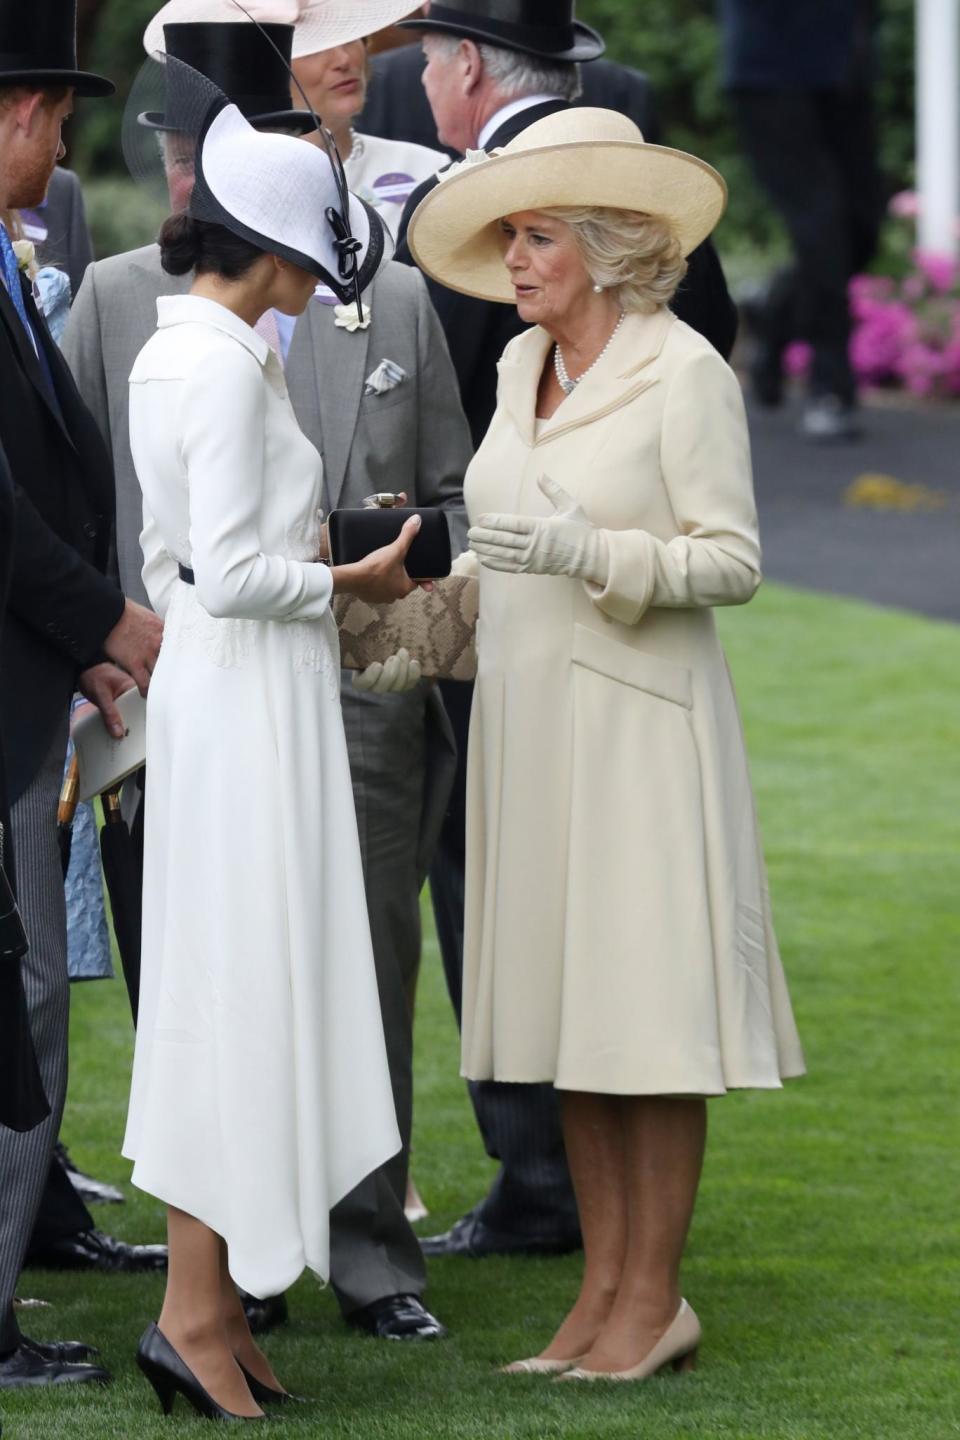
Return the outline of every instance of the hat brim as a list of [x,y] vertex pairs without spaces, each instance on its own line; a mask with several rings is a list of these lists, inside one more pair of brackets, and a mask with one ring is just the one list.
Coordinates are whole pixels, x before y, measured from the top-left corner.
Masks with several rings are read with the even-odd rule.
[[573,27],[577,38],[573,46],[561,51],[540,48],[513,40],[509,36],[466,21],[431,20],[428,16],[415,19],[398,21],[397,28],[427,32],[451,34],[544,59],[560,62],[588,62],[600,57],[605,52],[605,43],[599,33],[583,22],[575,21]]
[[707,163],[681,151],[645,143],[602,140],[565,143],[496,156],[474,163],[462,162],[462,169],[441,182],[422,200],[410,220],[407,237],[413,258],[424,272],[448,288],[489,301],[516,304],[515,291],[503,261],[504,244],[498,222],[507,214],[569,206],[614,208],[656,215],[668,222],[686,256],[712,232],[726,207],[727,187],[721,176]]
[[0,83],[6,85],[71,86],[78,97],[93,98],[103,98],[114,94],[116,89],[114,82],[93,73],[75,70],[49,69],[29,69],[27,70],[3,71],[0,75]]
[[[298,58],[359,40],[400,20],[416,8],[417,0],[351,0],[338,8],[315,4],[304,4],[295,20],[292,56]],[[178,22],[252,23],[230,0],[167,0],[147,25],[144,35],[144,48],[149,56],[164,52],[163,25]],[[250,3],[246,7],[257,20],[266,24],[265,4]],[[281,24],[293,18],[293,10],[288,14],[279,10],[272,18]]]
[[[300,135],[308,134],[316,129],[314,117],[307,111],[289,109],[254,115],[245,117],[255,129],[277,129]],[[168,133],[183,133],[179,126],[169,124],[165,114],[161,112],[147,111],[137,115],[137,123],[145,128]]]

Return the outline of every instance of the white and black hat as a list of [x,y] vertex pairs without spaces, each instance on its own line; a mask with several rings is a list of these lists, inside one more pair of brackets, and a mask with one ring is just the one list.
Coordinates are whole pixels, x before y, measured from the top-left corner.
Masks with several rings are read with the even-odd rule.
[[384,224],[372,208],[350,193],[332,140],[323,148],[289,135],[259,132],[223,92],[206,77],[169,54],[165,58],[169,86],[177,92],[180,132],[195,136],[194,185],[187,212],[195,219],[220,224],[265,252],[282,256],[322,280],[345,303],[357,300],[376,275],[384,255]]

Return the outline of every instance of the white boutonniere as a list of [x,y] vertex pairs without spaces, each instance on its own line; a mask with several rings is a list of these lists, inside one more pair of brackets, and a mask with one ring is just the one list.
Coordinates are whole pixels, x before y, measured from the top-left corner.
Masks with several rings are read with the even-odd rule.
[[342,328],[351,333],[369,328],[372,315],[370,305],[363,303],[363,319],[358,318],[357,305],[353,302],[348,305],[338,304],[334,307],[334,323],[337,328]]
[[25,239],[19,239],[12,242],[12,247],[20,270],[30,275],[36,270],[36,250],[32,241]]
[[485,162],[499,154],[499,149],[489,152],[482,149],[468,149],[463,159],[453,163],[444,170],[437,172],[437,180],[442,183],[471,167]]

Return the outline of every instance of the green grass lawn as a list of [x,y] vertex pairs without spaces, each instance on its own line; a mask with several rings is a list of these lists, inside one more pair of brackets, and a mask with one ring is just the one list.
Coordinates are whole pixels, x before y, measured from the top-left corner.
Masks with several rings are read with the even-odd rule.
[[[289,1434],[395,1440],[572,1437],[714,1438],[945,1437],[960,1434],[958,1339],[957,979],[960,944],[958,909],[960,628],[770,585],[750,607],[722,615],[723,631],[745,715],[781,943],[811,1073],[781,1094],[740,1094],[711,1105],[711,1144],[686,1267],[685,1290],[705,1326],[699,1371],[626,1387],[560,1387],[542,1379],[501,1377],[496,1365],[539,1349],[576,1291],[580,1258],[433,1262],[429,1298],[452,1337],[436,1347],[396,1347],[354,1335],[341,1324],[333,1297],[305,1278],[291,1295],[292,1324],[266,1341],[272,1360],[289,1386],[317,1400],[281,1422]],[[135,1340],[159,1307],[162,1281],[150,1277],[85,1278],[29,1272],[21,1289],[54,1302],[27,1322],[35,1335],[97,1341],[117,1379],[111,1392],[88,1388],[2,1397],[4,1435],[71,1440],[208,1432],[178,1404],[176,1424],[165,1420],[133,1363]],[[415,1174],[432,1214],[425,1228],[443,1228],[481,1194],[490,1173],[457,1072],[456,1041],[432,931],[428,933],[418,1014]],[[132,1037],[122,984],[81,986],[74,990],[71,1091],[64,1133],[78,1160],[99,1176],[125,1182],[130,1168],[119,1158]],[[98,1211],[98,1223],[133,1241],[163,1238],[161,1207],[131,1189],[127,1205]]]

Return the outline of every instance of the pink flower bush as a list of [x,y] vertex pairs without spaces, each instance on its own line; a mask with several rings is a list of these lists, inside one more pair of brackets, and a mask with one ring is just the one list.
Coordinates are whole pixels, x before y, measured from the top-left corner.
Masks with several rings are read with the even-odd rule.
[[[861,386],[899,386],[918,396],[960,397],[960,264],[953,257],[914,249],[911,254],[912,267],[900,280],[888,275],[858,275],[851,280],[848,293],[852,326],[849,358]],[[798,339],[785,349],[783,363],[786,374],[803,377],[809,369],[813,353],[807,343]],[[893,218],[913,223],[919,214],[918,196],[905,190],[892,198],[888,209]]]

